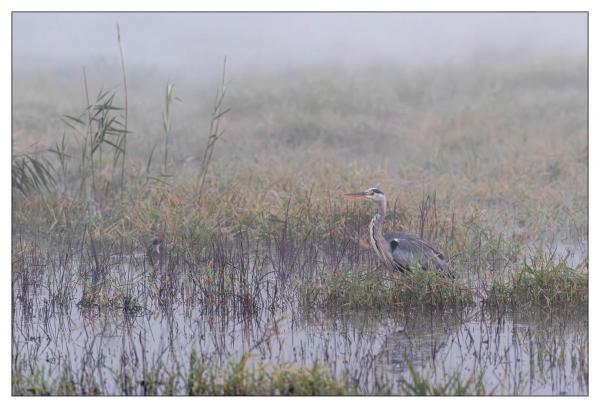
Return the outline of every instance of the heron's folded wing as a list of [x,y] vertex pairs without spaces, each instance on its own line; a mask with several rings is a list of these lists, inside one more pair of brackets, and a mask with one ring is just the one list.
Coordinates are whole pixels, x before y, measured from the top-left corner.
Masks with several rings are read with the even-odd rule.
[[443,271],[448,271],[448,266],[442,254],[425,241],[415,235],[397,232],[384,234],[385,239],[389,243],[394,261],[404,268],[419,266],[426,269],[433,268]]

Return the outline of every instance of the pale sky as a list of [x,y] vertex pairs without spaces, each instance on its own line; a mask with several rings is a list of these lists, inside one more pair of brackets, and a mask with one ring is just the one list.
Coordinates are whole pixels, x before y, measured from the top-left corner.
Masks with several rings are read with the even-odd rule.
[[557,56],[585,56],[587,51],[587,14],[583,13],[120,13],[13,13],[13,62],[16,70],[38,68],[46,66],[82,66],[100,60],[112,63],[119,60],[116,39],[116,22],[120,24],[128,66],[134,65],[192,73],[208,67],[217,71],[225,54],[228,58],[228,72],[274,71],[326,64],[362,65],[382,62],[408,64],[501,60],[509,61],[515,58]]

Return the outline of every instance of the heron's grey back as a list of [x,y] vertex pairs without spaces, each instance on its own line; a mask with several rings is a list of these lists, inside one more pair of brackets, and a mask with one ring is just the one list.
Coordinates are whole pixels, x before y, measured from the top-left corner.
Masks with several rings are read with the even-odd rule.
[[402,268],[407,269],[414,267],[420,267],[426,269],[437,270],[449,273],[451,275],[448,265],[442,253],[436,250],[428,243],[415,235],[399,232],[384,233],[384,237],[390,246],[394,261]]

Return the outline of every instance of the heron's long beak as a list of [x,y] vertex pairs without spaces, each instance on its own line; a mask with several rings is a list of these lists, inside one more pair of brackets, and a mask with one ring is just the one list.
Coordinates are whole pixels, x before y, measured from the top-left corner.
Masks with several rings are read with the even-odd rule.
[[355,193],[345,193],[344,196],[355,198],[358,198],[366,196],[366,193],[364,192],[359,192]]

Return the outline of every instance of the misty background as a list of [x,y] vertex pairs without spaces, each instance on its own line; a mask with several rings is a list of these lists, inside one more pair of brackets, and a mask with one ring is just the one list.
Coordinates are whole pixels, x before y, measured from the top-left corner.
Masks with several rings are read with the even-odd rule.
[[[215,97],[226,55],[227,107],[232,109],[224,118],[225,135],[216,146],[214,161],[232,174],[253,163],[307,166],[307,160],[342,161],[343,165],[388,166],[390,174],[399,174],[399,167],[411,165],[429,175],[453,173],[462,176],[469,167],[475,175],[482,174],[482,162],[513,168],[518,156],[526,163],[540,150],[537,144],[554,147],[545,157],[549,160],[573,147],[577,158],[587,145],[587,13],[29,13],[15,12],[13,18],[13,149],[18,152],[54,146],[64,135],[75,150],[79,140],[63,122],[65,115],[79,116],[88,104],[85,88],[92,99],[102,91],[114,92],[117,106],[125,105],[123,80],[116,26],[120,26],[128,86],[128,156],[133,167],[143,168],[152,154],[163,154],[164,138],[165,89],[175,83],[168,157],[183,175],[196,172],[210,123]],[[500,153],[508,160],[501,165],[497,157]]]
[[322,65],[353,67],[385,63],[411,66],[432,63],[458,63],[508,61],[519,59],[567,57],[581,57],[587,54],[587,13],[20,13],[13,13],[13,66],[16,73],[34,70],[60,68],[79,73],[83,65],[98,64],[119,65],[115,24],[120,23],[126,62],[131,69],[137,66],[192,78],[205,79],[218,75],[223,57],[228,57],[228,72],[233,74],[264,73],[302,69]]

